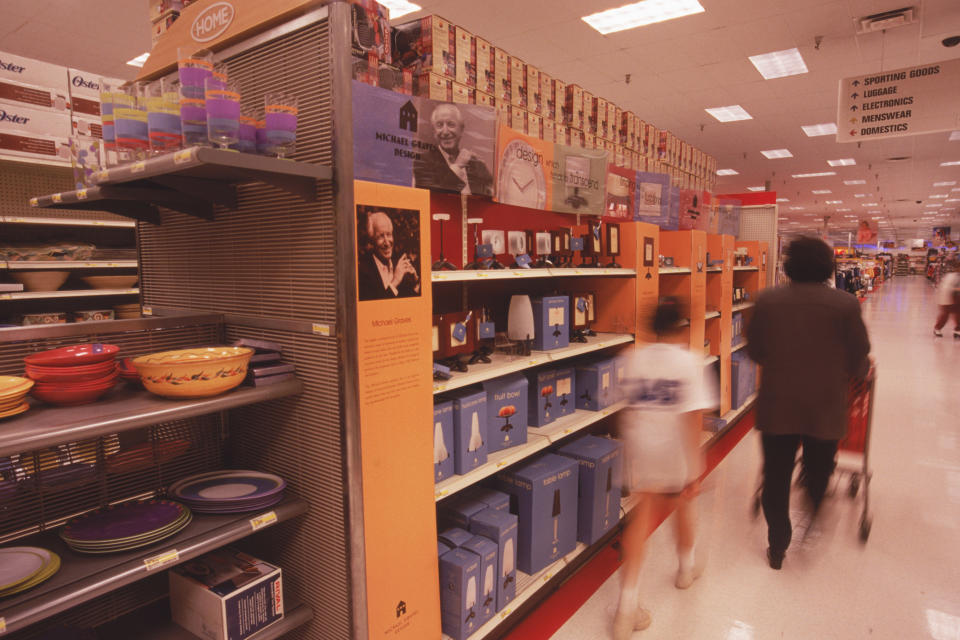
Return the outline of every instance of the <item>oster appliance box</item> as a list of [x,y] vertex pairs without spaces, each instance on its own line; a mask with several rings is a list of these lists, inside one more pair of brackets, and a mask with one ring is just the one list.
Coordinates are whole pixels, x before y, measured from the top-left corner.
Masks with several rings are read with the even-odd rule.
[[527,392],[528,382],[524,375],[518,373],[490,380],[483,383],[487,398],[487,452],[498,451],[527,442],[528,407],[527,402]]
[[454,436],[453,401],[445,400],[434,404],[434,482],[439,482],[453,475],[455,471],[454,464]]
[[496,613],[496,597],[498,550],[498,544],[484,536],[475,536],[461,547],[476,554],[480,557],[478,609],[479,624],[483,624]]
[[486,431],[487,421],[487,393],[483,390],[464,390],[449,394],[453,401],[455,463],[455,473],[462,475],[485,463],[487,459]]
[[569,296],[545,296],[532,299],[535,331],[533,348],[539,350],[551,350],[569,346],[570,321],[569,316]]
[[516,597],[516,586],[518,519],[516,515],[504,510],[487,509],[474,515],[471,520],[470,531],[476,535],[482,536],[496,542],[498,549],[498,555],[496,575],[497,585],[497,601],[496,610],[500,611]]
[[451,79],[456,78],[456,31],[450,22],[438,16],[433,15],[399,25],[391,29],[392,35],[392,49],[393,63],[401,68],[412,68],[415,75],[428,72],[446,76]]
[[579,493],[577,539],[591,546],[619,522],[623,458],[623,444],[615,440],[588,435],[560,448],[558,454],[577,460],[579,465]]
[[576,366],[576,408],[586,410],[597,411],[612,405],[615,401],[616,388],[615,381],[616,372],[613,359],[602,359]]
[[467,549],[457,548],[441,556],[439,562],[439,570],[441,593],[441,630],[455,640],[464,640],[476,631],[481,623],[479,619],[481,578],[480,573],[481,557]]
[[511,511],[518,515],[518,544],[517,565],[522,572],[534,574],[573,550],[576,546],[577,523],[578,464],[576,460],[553,454],[546,454],[514,470],[497,474],[496,479],[499,488],[511,494]]

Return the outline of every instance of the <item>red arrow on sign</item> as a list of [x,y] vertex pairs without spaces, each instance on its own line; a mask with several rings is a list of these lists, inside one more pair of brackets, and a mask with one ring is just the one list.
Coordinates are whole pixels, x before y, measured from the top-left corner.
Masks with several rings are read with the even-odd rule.
[[857,131],[855,129],[851,129],[849,133],[851,136],[855,136],[857,135]]

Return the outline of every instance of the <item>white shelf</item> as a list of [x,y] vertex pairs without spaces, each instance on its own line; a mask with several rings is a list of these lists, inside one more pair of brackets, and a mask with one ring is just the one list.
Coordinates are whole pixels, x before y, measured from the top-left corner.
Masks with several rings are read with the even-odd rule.
[[15,270],[54,270],[88,268],[104,269],[109,268],[137,268],[138,264],[136,260],[115,260],[111,261],[16,261],[0,262],[0,269]]
[[759,271],[759,267],[755,266],[734,266],[733,269],[735,271]]
[[660,275],[679,274],[691,274],[691,269],[687,267],[660,267],[658,271]]
[[77,219],[46,217],[30,217],[0,216],[0,223],[13,224],[51,225],[56,226],[85,226],[104,227],[127,228],[135,228],[137,222],[130,220],[107,220]]
[[722,272],[723,268],[721,267],[709,267],[705,270],[708,272],[715,273]]
[[576,343],[564,348],[547,351],[534,351],[528,356],[515,356],[496,353],[490,356],[492,361],[488,364],[470,364],[468,372],[452,372],[451,379],[434,383],[433,390],[434,394],[467,386],[548,363],[560,361],[620,344],[633,343],[634,337],[630,334],[598,333],[597,336],[589,338],[587,343]]
[[747,342],[745,341],[737,345],[732,347],[731,352],[732,353],[736,352],[742,349],[747,346]]
[[715,318],[719,318],[722,314],[718,311],[710,311],[705,313],[705,319],[707,320]]
[[719,361],[719,356],[706,356],[704,360],[704,366],[708,366],[714,363],[715,362]]
[[756,304],[753,302],[745,302],[738,304],[732,306],[732,312],[741,311],[754,306]]
[[52,291],[44,292],[26,292],[0,293],[0,300],[17,300],[42,299],[115,296],[122,295],[134,295],[139,294],[139,288],[129,288],[127,289],[103,289],[81,290]]
[[473,270],[439,271],[431,272],[431,282],[461,282],[466,281],[524,279],[559,277],[636,276],[636,271],[632,269],[620,268],[543,268],[487,270]]

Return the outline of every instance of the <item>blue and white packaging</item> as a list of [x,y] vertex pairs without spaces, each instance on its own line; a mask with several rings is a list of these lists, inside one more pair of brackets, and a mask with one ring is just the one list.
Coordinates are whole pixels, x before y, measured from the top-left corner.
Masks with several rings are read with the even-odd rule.
[[533,348],[537,350],[551,350],[569,346],[570,323],[569,318],[569,296],[546,296],[532,299],[535,333],[533,344]]
[[450,393],[453,403],[453,413],[455,458],[455,473],[463,475],[487,462],[487,393],[482,390],[464,390]]
[[743,343],[745,339],[743,334],[744,328],[744,322],[743,313],[738,311],[733,313],[731,316],[732,329],[731,334],[731,347],[736,347]]
[[452,547],[443,542],[438,540],[438,557],[443,555],[448,552],[452,550]]
[[438,514],[438,525],[443,529],[458,527],[464,529],[468,529],[472,515],[487,508],[487,505],[483,502],[470,499],[466,500],[458,500],[451,499],[440,505],[437,510]]
[[556,370],[555,393],[557,398],[556,407],[556,417],[559,418],[564,416],[574,414],[576,407],[576,379],[575,370],[571,367],[564,367]]
[[473,536],[471,534],[467,529],[459,527],[451,527],[441,532],[438,537],[438,540],[446,544],[452,548],[457,548],[461,546]]
[[529,427],[543,427],[553,422],[556,418],[559,410],[556,389],[556,381],[558,370],[554,369],[543,369],[538,371],[527,373],[528,383],[528,401]]
[[498,549],[498,558],[496,575],[497,585],[497,599],[496,610],[500,611],[516,598],[516,580],[518,537],[518,516],[503,510],[487,509],[474,515],[471,521],[470,529],[472,533],[485,537],[497,543]]
[[628,355],[621,355],[613,358],[615,372],[614,379],[614,397],[616,402],[624,400],[626,395],[625,385],[623,383],[629,363]]
[[455,470],[455,455],[453,409],[453,401],[445,400],[434,404],[434,478],[435,484],[453,475]]
[[518,519],[518,545],[517,562],[519,570],[532,575],[575,549],[577,535],[578,465],[576,460],[553,454],[546,454],[533,461],[511,471],[499,473],[496,477],[498,487],[512,495],[511,510],[515,508]]
[[439,560],[440,591],[441,597],[441,630],[455,640],[464,640],[475,632],[481,623],[479,619],[480,577],[480,556],[466,549],[458,548],[443,555]]
[[620,521],[620,506],[623,460],[623,446],[620,441],[589,435],[578,439],[560,448],[558,454],[577,460],[579,465],[579,493],[577,539],[589,545],[594,544]]
[[527,379],[523,374],[517,373],[486,381],[482,384],[487,395],[487,452],[493,452],[519,445],[527,442],[528,409],[527,404]]
[[472,500],[485,504],[487,508],[509,512],[509,495],[501,491],[487,488],[480,488],[469,494]]
[[488,538],[481,536],[475,536],[461,547],[476,554],[481,558],[478,603],[478,614],[481,625],[493,617],[496,611],[496,600],[498,545]]
[[615,377],[616,373],[613,359],[609,358],[576,365],[576,408],[581,409],[595,411],[601,410],[615,403],[616,393]]

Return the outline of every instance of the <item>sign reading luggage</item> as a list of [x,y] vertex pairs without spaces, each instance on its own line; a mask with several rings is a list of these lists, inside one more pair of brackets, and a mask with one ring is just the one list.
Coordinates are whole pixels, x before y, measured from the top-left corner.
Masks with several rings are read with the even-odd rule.
[[905,136],[951,130],[960,127],[960,103],[957,99],[957,89],[960,85],[960,59],[956,59],[848,78],[840,80],[837,122],[837,142],[849,142]]

